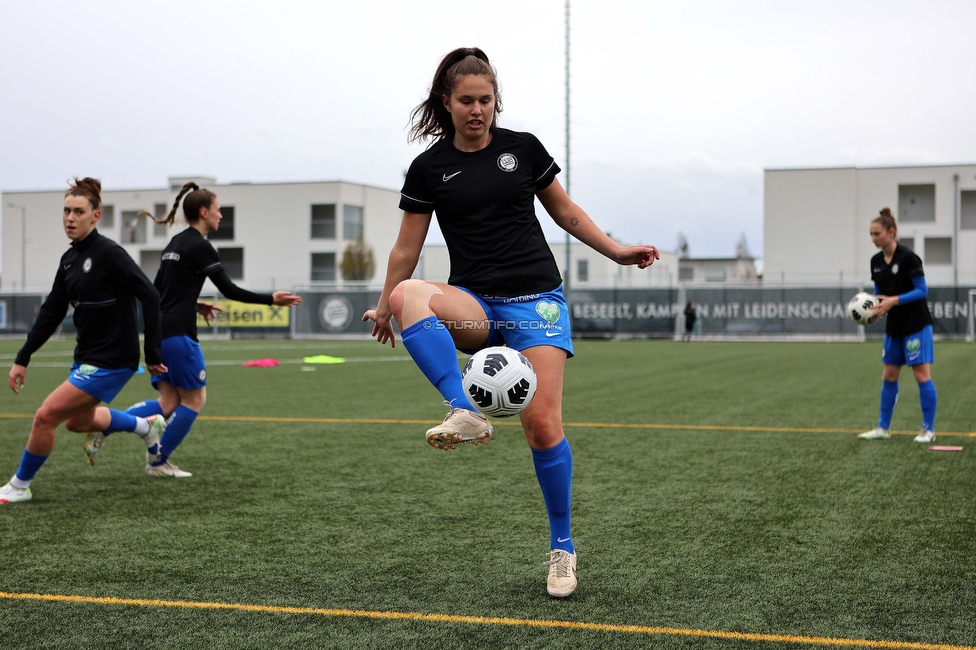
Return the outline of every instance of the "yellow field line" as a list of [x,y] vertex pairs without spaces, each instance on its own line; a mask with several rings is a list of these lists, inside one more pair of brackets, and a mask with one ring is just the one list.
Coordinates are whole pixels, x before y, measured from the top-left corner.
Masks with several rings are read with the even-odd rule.
[[947,644],[792,635],[755,633],[649,626],[604,624],[569,621],[524,619],[504,617],[489,617],[402,612],[254,605],[233,603],[139,599],[50,594],[12,593],[0,591],[1,599],[150,607],[158,607],[212,610],[230,610],[247,612],[414,621],[568,629],[629,634],[662,635],[768,642],[798,643],[814,645],[915,650],[976,650],[976,646],[964,646]]
[[[648,423],[594,423],[566,422],[562,426],[569,428],[608,428],[631,429],[725,431],[760,432],[811,433],[830,433],[845,434],[860,433],[864,429],[808,428],[720,425],[656,424]],[[238,422],[314,423],[363,424],[410,424],[422,425],[439,424],[439,420],[365,418],[284,417],[250,416],[225,416],[203,415],[196,419],[205,421]],[[939,437],[976,437],[976,432],[954,432],[938,431]],[[35,417],[30,413],[0,413],[0,419],[29,419]],[[518,421],[501,421],[493,420],[493,426],[520,426]],[[892,435],[917,435],[918,430],[890,430]]]

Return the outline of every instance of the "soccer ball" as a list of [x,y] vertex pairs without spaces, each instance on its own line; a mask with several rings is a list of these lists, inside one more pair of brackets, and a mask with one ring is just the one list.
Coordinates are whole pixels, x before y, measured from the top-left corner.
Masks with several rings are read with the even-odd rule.
[[877,307],[880,301],[872,295],[865,292],[859,292],[848,302],[848,314],[853,321],[858,324],[865,325],[873,324],[878,319],[873,313],[873,309]]
[[483,349],[474,354],[468,361],[463,372],[463,388],[483,414],[495,417],[508,417],[521,412],[531,401],[535,393],[537,385],[537,377],[529,360],[518,351],[508,347],[498,346]]

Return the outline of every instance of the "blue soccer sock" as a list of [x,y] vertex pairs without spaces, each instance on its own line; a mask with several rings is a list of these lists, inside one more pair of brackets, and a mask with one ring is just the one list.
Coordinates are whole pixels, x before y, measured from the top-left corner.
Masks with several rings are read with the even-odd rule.
[[162,415],[163,411],[158,401],[158,400],[145,401],[134,404],[125,410],[126,413],[136,416],[145,418],[154,415]]
[[454,341],[447,329],[435,316],[430,316],[412,325],[401,332],[401,339],[404,346],[424,375],[453,407],[477,411],[464,391],[462,383],[462,375],[458,365]]
[[181,404],[176,409],[168,423],[159,445],[159,455],[155,464],[164,464],[182,442],[190,430],[199,413]]
[[934,432],[934,425],[937,403],[937,394],[935,384],[931,379],[923,383],[919,383],[919,396],[923,419],[923,427]]
[[538,480],[543,493],[549,519],[551,539],[550,548],[566,550],[571,553],[575,553],[570,531],[570,515],[572,472],[572,453],[567,439],[563,438],[561,442],[552,448],[543,450],[531,449],[532,455]]
[[884,380],[881,391],[880,406],[880,413],[878,423],[878,427],[889,430],[893,413],[898,397],[898,382]]
[[25,449],[22,458],[20,465],[16,473],[11,482],[15,487],[23,489],[29,486],[35,475],[40,468],[49,456],[42,456],[33,454]]
[[109,426],[102,432],[107,436],[114,432],[120,431],[135,432],[138,423],[135,415],[125,412],[115,410],[110,408],[111,420]]

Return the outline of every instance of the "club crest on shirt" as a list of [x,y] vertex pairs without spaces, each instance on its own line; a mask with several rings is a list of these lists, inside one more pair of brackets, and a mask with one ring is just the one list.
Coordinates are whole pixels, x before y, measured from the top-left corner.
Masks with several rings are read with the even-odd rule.
[[205,381],[207,376],[206,370],[205,369],[201,369],[198,374],[198,377],[199,381]]
[[498,157],[497,162],[498,167],[503,171],[508,172],[514,172],[518,167],[518,161],[514,154],[508,153],[503,153]]
[[83,264],[82,268],[84,273],[87,273],[91,270],[92,266],[92,259],[87,257]]
[[896,263],[892,265],[891,269],[891,273],[894,275],[898,273],[899,269],[899,267],[897,263]]

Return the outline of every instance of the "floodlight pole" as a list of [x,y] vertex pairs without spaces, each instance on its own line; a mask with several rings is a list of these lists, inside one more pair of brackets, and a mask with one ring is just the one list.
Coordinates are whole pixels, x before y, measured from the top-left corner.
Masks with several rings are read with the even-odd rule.
[[953,227],[952,250],[951,249],[953,268],[953,283],[954,287],[958,287],[958,239],[960,220],[960,200],[959,183],[960,177],[958,173],[953,175],[954,188],[953,199],[954,197],[953,212]]
[[[570,146],[570,0],[565,0],[565,7],[565,163],[566,167],[565,174],[565,188],[567,195],[571,196],[571,169]],[[571,280],[571,236],[567,230],[565,237],[565,263],[566,273],[563,281],[565,298],[568,306]]]

